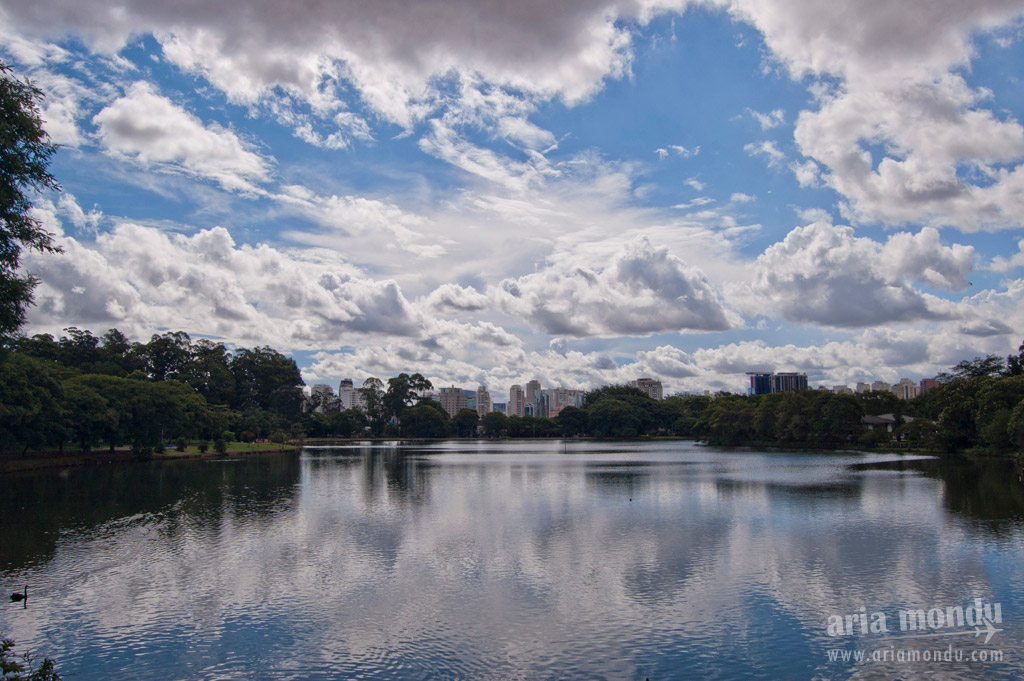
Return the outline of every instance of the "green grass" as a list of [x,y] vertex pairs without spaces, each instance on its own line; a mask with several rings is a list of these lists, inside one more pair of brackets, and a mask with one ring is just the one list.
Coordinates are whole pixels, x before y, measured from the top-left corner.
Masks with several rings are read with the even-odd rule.
[[[228,442],[226,454],[241,453],[248,453],[274,451],[289,451],[297,449],[295,445],[262,442],[256,443],[232,442]],[[185,456],[193,456],[201,453],[197,445],[192,444],[182,452],[174,448],[169,448],[161,455],[155,455],[169,458]],[[211,442],[206,454],[216,454]]]

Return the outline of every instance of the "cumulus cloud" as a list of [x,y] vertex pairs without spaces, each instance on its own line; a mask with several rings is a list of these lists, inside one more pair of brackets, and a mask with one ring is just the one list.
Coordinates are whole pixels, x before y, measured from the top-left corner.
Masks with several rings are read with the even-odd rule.
[[504,280],[491,291],[505,312],[521,316],[548,333],[566,336],[623,335],[644,335],[661,331],[697,330],[701,331],[729,329],[737,324],[736,318],[725,309],[718,294],[700,270],[688,266],[665,248],[656,248],[645,238],[632,243],[604,268],[597,270],[580,267],[550,267],[537,273]]
[[66,252],[58,255],[30,254],[25,265],[43,280],[36,292],[37,306],[31,312],[30,323],[37,326],[110,324],[126,326],[137,333],[160,328],[183,328],[245,342],[272,343],[284,348],[336,346],[342,336],[369,337],[376,335],[415,336],[422,331],[422,320],[393,280],[374,280],[329,254],[323,259],[281,251],[266,245],[237,245],[227,230],[217,227],[191,235],[169,235],[153,228],[123,222],[100,236],[92,247],[67,236],[60,241]]
[[819,222],[790,231],[784,240],[770,247],[756,261],[753,289],[790,321],[842,327],[868,326],[892,322],[906,322],[924,319],[945,319],[957,315],[950,304],[913,288],[912,282],[922,282],[938,288],[960,290],[967,285],[966,275],[972,268],[973,248],[957,245],[948,248],[940,243],[937,232],[926,228],[916,235],[896,234],[884,245],[867,238],[855,238],[853,228]]
[[130,158],[145,166],[153,165],[214,180],[227,189],[256,192],[256,183],[266,181],[270,175],[270,164],[233,133],[215,123],[205,126],[200,119],[157,93],[149,83],[137,82],[131,86],[127,93],[94,116],[93,122],[98,128],[99,139],[108,153]]
[[1024,238],[1017,242],[1018,252],[1008,257],[1002,256],[995,256],[988,269],[998,272],[1008,272],[1013,269],[1024,266]]
[[432,308],[438,310],[451,310],[461,312],[476,312],[484,310],[491,305],[488,297],[472,288],[461,286],[457,284],[449,283],[437,288],[428,296],[426,302]]
[[[1016,228],[1024,218],[1024,172],[1018,162],[1024,157],[1024,131],[1014,119],[1005,120],[984,107],[988,92],[969,88],[958,71],[972,60],[974,38],[1020,17],[1024,10],[1016,0],[984,0],[969,3],[920,1],[896,2],[845,0],[823,4],[807,0],[786,3],[755,0],[722,0],[716,3],[760,29],[772,56],[796,78],[813,77],[826,79],[819,89],[819,109],[799,114],[794,135],[801,152],[826,168],[825,180],[845,198],[845,216],[856,223],[921,223],[967,230]],[[799,181],[806,187],[816,184],[815,165],[793,165]]]
[[342,2],[303,6],[301,12],[282,0],[220,4],[216,13],[201,3],[185,2],[171,8],[156,2],[137,0],[112,6],[92,1],[48,0],[42,3],[12,2],[5,7],[8,20],[24,33],[53,37],[75,32],[95,49],[113,53],[135,35],[152,32],[161,43],[166,57],[185,69],[201,74],[235,101],[252,104],[278,89],[309,102],[317,111],[328,115],[336,108],[341,83],[351,83],[377,115],[407,128],[434,108],[443,95],[433,81],[453,74],[460,79],[481,76],[491,83],[546,98],[559,97],[572,104],[592,96],[606,77],[624,74],[630,61],[630,34],[615,20],[635,13],[635,7],[579,0],[552,5],[544,2],[497,3],[483,7],[470,0],[453,0],[413,5],[396,0],[368,3]]

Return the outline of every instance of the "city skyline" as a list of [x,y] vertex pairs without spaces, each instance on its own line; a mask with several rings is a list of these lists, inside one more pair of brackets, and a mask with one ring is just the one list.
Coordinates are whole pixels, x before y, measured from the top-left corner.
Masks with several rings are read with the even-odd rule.
[[15,0],[0,8],[0,58],[44,90],[43,117],[54,141],[63,145],[50,168],[65,191],[39,197],[35,214],[64,247],[63,255],[26,253],[25,266],[41,280],[24,332],[58,334],[69,325],[101,333],[114,326],[139,341],[171,329],[240,346],[269,345],[294,356],[308,385],[419,371],[436,386],[487,386],[496,396],[536,378],[543,386],[594,387],[654,376],[670,393],[745,389],[748,372],[804,372],[815,387],[926,378],[977,355],[1014,353],[1024,334],[1024,92],[1017,72],[1024,61],[1024,3],[989,0],[951,8],[920,0],[881,7],[849,0],[823,5],[775,1],[507,3],[488,8],[460,0],[425,3],[340,3],[304,8],[271,0],[254,5],[227,0],[213,13],[189,4],[171,10],[139,1]]

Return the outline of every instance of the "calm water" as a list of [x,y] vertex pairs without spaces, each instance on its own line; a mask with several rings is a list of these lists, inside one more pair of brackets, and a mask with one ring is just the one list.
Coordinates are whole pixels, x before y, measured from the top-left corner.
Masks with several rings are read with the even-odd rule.
[[[65,679],[473,679],[1024,679],[1024,489],[1011,468],[860,454],[798,454],[719,450],[684,443],[612,444],[548,443],[449,443],[426,447],[309,448],[300,455],[123,466],[0,479],[0,582],[5,594],[29,585],[28,605],[0,602],[0,633],[17,640],[18,650],[56,658]],[[990,641],[965,624],[901,632],[900,609],[930,609],[934,625],[948,608],[972,605],[975,598],[1000,610]],[[888,630],[871,632],[829,636],[829,617],[863,613]],[[916,661],[870,660],[873,654],[921,656]],[[863,649],[868,660],[841,659]],[[1000,654],[1003,662],[971,660]]]

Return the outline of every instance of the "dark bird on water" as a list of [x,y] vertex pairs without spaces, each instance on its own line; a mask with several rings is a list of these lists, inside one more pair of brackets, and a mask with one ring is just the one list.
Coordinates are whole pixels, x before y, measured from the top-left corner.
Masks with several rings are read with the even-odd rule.
[[13,602],[19,602],[27,599],[27,585],[26,585],[23,593],[12,593],[10,596],[10,600]]

